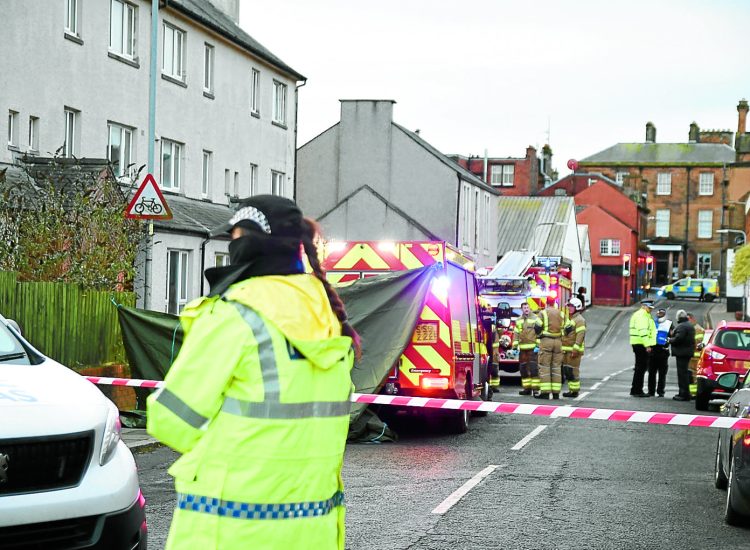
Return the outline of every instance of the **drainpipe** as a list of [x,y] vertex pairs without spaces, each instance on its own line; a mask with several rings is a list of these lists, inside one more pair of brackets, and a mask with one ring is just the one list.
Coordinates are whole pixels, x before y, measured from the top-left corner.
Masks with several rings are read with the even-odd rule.
[[460,175],[457,174],[457,197],[456,220],[456,226],[455,239],[456,247],[460,249],[461,248],[461,244],[459,240],[459,229],[461,205],[461,194],[462,184]]
[[200,246],[201,254],[201,269],[200,267],[201,278],[200,295],[204,297],[205,275],[204,277],[205,267],[205,251],[207,243],[211,240],[209,230],[206,233],[206,239],[202,241]]
[[685,253],[683,267],[683,271],[688,269],[689,245],[689,234],[690,204],[690,174],[691,168],[687,166],[686,201],[685,233]]
[[486,184],[487,183],[488,183],[487,177],[488,173],[488,152],[486,148],[485,147],[484,153],[483,174],[483,178]]
[[297,198],[297,165],[298,133],[298,92],[300,88],[306,85],[307,80],[306,79],[295,87],[295,113],[294,136],[294,170],[293,191],[293,195],[292,199],[296,202]]

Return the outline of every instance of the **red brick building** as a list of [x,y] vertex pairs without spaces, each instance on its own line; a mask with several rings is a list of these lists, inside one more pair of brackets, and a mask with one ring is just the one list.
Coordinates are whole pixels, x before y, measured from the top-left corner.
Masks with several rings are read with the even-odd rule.
[[526,156],[522,158],[482,157],[475,156],[447,155],[454,161],[500,191],[504,196],[532,196],[545,185],[545,181],[553,181],[557,175],[551,170],[551,162],[552,152],[549,146],[545,145],[542,150],[542,157],[538,157],[536,148],[529,146],[526,150]]
[[[640,234],[645,228],[647,210],[636,201],[637,197],[602,174],[592,173],[577,173],[564,177],[538,193],[543,196],[573,196],[576,206],[577,224],[588,226],[591,251],[592,275],[592,286],[590,293],[593,303],[603,305],[628,305],[639,298],[641,288],[646,282],[646,252],[639,250]],[[626,277],[623,272],[626,255],[630,256],[630,270]]]

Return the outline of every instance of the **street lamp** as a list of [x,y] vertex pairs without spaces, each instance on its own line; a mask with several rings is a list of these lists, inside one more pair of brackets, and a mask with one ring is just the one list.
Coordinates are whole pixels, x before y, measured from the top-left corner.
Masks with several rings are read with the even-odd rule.
[[714,231],[716,232],[715,233],[723,234],[734,233],[741,233],[743,236],[743,244],[747,244],[747,236],[745,231],[744,230],[732,229],[718,229]]
[[[747,236],[745,230],[731,229],[718,229],[714,232],[722,234],[737,233],[741,233],[743,237],[743,245],[747,243]],[[743,318],[746,313],[747,291],[747,281],[743,285],[742,308]],[[728,289],[728,282],[724,281]]]

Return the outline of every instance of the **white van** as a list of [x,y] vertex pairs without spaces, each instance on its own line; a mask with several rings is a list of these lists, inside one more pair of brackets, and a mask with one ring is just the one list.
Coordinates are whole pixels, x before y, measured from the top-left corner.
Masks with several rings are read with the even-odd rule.
[[120,438],[119,410],[95,386],[79,375],[35,350],[21,335],[17,324],[0,316],[0,548],[146,550],[145,501],[140,490],[135,462],[129,450]]

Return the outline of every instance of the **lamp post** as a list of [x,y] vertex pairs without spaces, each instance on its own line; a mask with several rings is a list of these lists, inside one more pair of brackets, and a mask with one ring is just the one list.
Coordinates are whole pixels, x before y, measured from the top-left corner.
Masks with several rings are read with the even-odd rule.
[[[743,238],[743,245],[747,243],[747,235],[744,230],[732,229],[719,229],[714,232],[721,234],[738,233],[742,234]],[[742,309],[743,318],[746,314],[747,288],[747,282],[743,282]],[[727,283],[727,287],[729,286]]]

